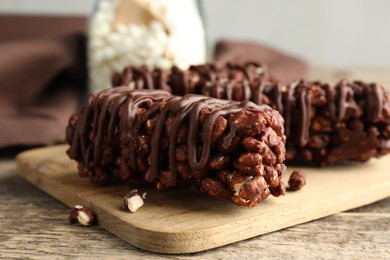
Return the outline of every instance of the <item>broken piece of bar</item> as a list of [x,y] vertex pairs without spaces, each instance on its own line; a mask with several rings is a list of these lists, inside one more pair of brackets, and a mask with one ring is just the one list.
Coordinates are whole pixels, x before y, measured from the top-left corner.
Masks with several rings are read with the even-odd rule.
[[284,185],[281,180],[282,175],[285,170],[285,141],[283,119],[277,111],[265,105],[260,106],[248,101],[242,102],[216,99],[199,95],[173,96],[168,92],[161,90],[130,90],[125,86],[106,90],[91,96],[78,113],[70,118],[65,138],[70,145],[68,152],[69,157],[77,161],[80,175],[90,177],[93,182],[103,184],[118,180],[153,183],[157,189],[163,191],[173,188],[193,186],[215,198],[231,200],[238,205],[255,206],[271,194],[275,196],[282,195],[278,190]]
[[285,126],[287,141],[287,160],[308,162],[321,166],[331,165],[339,161],[350,160],[364,162],[375,156],[380,156],[390,152],[390,93],[378,84],[359,81],[350,82],[342,81],[332,88],[329,84],[318,82],[297,81],[286,85],[272,82],[265,66],[254,63],[249,63],[241,65],[228,64],[218,68],[211,64],[195,66],[191,66],[188,70],[184,71],[174,67],[169,76],[168,84],[176,96],[190,93],[201,94],[212,97],[240,101],[250,100],[257,104],[267,104],[279,111],[285,117]]

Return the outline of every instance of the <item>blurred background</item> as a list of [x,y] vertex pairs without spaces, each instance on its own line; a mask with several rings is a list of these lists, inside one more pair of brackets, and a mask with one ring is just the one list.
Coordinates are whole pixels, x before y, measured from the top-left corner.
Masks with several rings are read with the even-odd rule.
[[[243,1],[231,0],[203,0],[209,37],[211,43],[220,38],[233,37],[239,39],[258,41],[277,48],[302,58],[311,64],[337,67],[356,66],[390,67],[390,14],[390,0],[327,0],[322,1],[300,0],[291,1],[285,0],[247,0]],[[93,8],[94,0],[88,0],[0,0],[0,12],[4,13],[80,15],[88,15]]]
[[130,65],[138,67],[145,64],[149,67],[158,67],[168,71],[174,64],[185,70],[191,64],[200,64],[210,61],[218,63],[252,61],[267,63],[272,75],[283,83],[298,79],[321,80],[331,83],[344,79],[357,79],[380,83],[390,87],[390,0],[324,0],[320,1],[304,0],[244,0],[98,0],[0,0],[0,147],[47,145],[63,141],[64,131],[69,118],[89,92],[95,92],[111,86],[112,76]]

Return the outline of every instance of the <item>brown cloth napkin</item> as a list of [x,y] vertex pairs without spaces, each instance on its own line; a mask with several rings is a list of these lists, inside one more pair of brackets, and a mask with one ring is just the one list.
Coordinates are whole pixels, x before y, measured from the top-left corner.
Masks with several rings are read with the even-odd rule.
[[76,24],[73,18],[61,17],[34,17],[0,16],[0,147],[49,145],[55,143],[62,137],[70,114],[76,110],[80,93],[85,90],[86,83],[85,54],[85,36],[79,33],[82,23],[85,27],[85,19],[78,18]]
[[268,67],[272,76],[283,83],[287,83],[291,81],[304,78],[307,72],[308,68],[305,62],[298,58],[296,58],[269,47],[259,44],[247,42],[243,42],[228,40],[221,40],[216,44],[214,52],[214,61],[218,64],[223,64],[229,62],[233,62],[238,63],[251,61],[265,63]]

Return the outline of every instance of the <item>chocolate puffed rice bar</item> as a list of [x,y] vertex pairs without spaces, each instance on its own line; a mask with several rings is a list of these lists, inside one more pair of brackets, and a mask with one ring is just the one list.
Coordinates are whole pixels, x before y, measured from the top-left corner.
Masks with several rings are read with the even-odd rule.
[[[217,67],[211,64],[192,66],[187,70],[173,69],[167,78],[167,84],[174,95],[195,94],[201,94],[217,98],[241,101],[249,100],[257,104],[267,104],[280,112],[284,116],[287,141],[286,147],[287,151],[286,157],[287,161],[298,161],[312,163],[321,166],[331,165],[339,161],[349,160],[362,162],[386,154],[390,151],[390,93],[378,84],[359,81],[350,82],[342,81],[333,87],[328,84],[319,82],[296,81],[286,85],[279,84],[273,80],[265,66],[254,63],[248,63],[243,65],[229,64],[223,67]],[[155,84],[156,89],[161,85]],[[122,77],[128,74],[124,72]]]
[[70,157],[78,162],[79,174],[83,177],[90,177],[93,183],[105,184],[119,180],[134,183],[146,182],[154,184],[158,190],[164,191],[174,188],[194,186],[204,193],[218,199],[229,199],[238,205],[255,206],[271,194],[275,196],[282,195],[285,188],[281,178],[284,171],[285,150],[284,121],[278,112],[265,105],[260,106],[248,101],[242,102],[216,99],[199,95],[172,96],[169,92],[161,90],[130,90],[125,86],[106,90],[90,96],[79,112],[70,118],[65,140],[71,145],[67,152]]

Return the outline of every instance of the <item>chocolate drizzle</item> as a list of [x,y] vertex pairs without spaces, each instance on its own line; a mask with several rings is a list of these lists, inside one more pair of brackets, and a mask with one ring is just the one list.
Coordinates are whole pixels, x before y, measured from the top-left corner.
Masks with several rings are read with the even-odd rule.
[[367,119],[372,122],[376,122],[381,121],[382,117],[384,94],[383,89],[377,84],[375,83],[368,86],[364,84],[364,94],[367,98],[366,97],[367,107]]
[[112,78],[112,86],[127,86],[131,89],[160,89],[165,90],[171,92],[171,88],[167,84],[167,74],[162,70],[157,68],[153,70],[149,70],[146,66],[142,66],[139,68],[131,66],[126,68],[120,73],[115,73]]
[[[188,156],[189,164],[193,170],[204,171],[210,158],[211,134],[217,118],[224,115],[237,112],[245,108],[259,108],[251,102],[239,103],[225,100],[223,101],[196,95],[187,95],[181,98],[175,97],[169,99],[162,110],[156,125],[156,129],[153,133],[151,143],[152,147],[151,152],[151,170],[153,177],[157,177],[159,172],[157,161],[159,156],[158,141],[161,136],[163,126],[166,121],[168,115],[175,115],[170,127],[169,138],[169,168],[175,178],[176,174],[176,161],[175,156],[177,135],[180,126],[184,120],[189,119],[189,132],[187,141],[188,147]],[[211,113],[203,125],[202,134],[202,146],[201,155],[198,161],[197,154],[199,147],[196,142],[198,133],[199,115],[200,110],[206,108],[213,111],[216,107],[220,108]],[[171,186],[175,185],[176,179],[172,178]]]
[[[76,127],[74,135],[68,140],[70,143],[69,156],[76,159],[82,157],[84,164],[92,168],[98,167],[102,158],[103,147],[119,141],[122,148],[122,160],[129,158],[129,169],[137,169],[137,142],[136,138],[142,136],[142,127],[148,119],[157,117],[157,121],[151,137],[150,170],[153,178],[158,178],[161,170],[159,166],[160,148],[160,141],[163,134],[169,136],[169,168],[172,173],[169,186],[176,186],[176,161],[175,152],[177,148],[176,142],[180,126],[186,121],[189,129],[187,140],[188,150],[188,161],[191,169],[201,172],[206,170],[210,159],[211,139],[216,120],[220,117],[246,109],[253,109],[264,110],[269,106],[258,106],[251,102],[240,102],[225,100],[220,100],[199,95],[189,95],[182,97],[172,96],[168,92],[160,90],[137,90],[131,91],[126,86],[106,90],[98,94],[90,96],[87,103],[82,107],[79,114],[80,120]],[[210,113],[202,125],[202,129],[198,129],[200,124],[199,113],[206,108]],[[164,133],[168,116],[172,119],[168,133]],[[147,112],[140,115],[138,111],[146,108]],[[199,130],[202,134],[202,138],[198,141]],[[93,148],[93,155],[89,152]],[[93,136],[88,136],[91,131]],[[198,151],[201,152],[198,158]]]
[[[279,83],[270,82],[269,73],[260,66],[254,63],[241,65],[227,65],[223,68],[218,68],[207,66],[201,66],[203,70],[212,69],[217,76],[213,82],[209,77],[206,85],[199,79],[196,88],[190,88],[187,84],[194,82],[190,77],[201,77],[206,73],[200,74],[187,74],[187,81],[182,85],[175,85],[174,81],[170,82],[174,91],[182,89],[188,93],[199,93],[209,96],[238,101],[249,100],[257,104],[267,104],[279,111],[285,119],[285,128],[288,151],[295,154],[288,158],[300,158],[299,151],[306,153],[306,160],[313,160],[312,152],[307,154],[314,144],[309,144],[311,136],[324,135],[338,135],[340,126],[342,129],[349,120],[360,119],[366,126],[365,131],[373,124],[380,124],[374,127],[383,128],[383,124],[390,124],[388,108],[390,101],[383,87],[376,84],[368,84],[358,81],[352,82],[342,81],[334,87],[318,82],[296,81],[284,86]],[[327,141],[328,147],[312,151],[319,154],[316,159],[319,164],[330,164],[337,160],[332,154],[333,150],[348,152],[341,147],[349,147],[341,143],[334,143]],[[376,147],[372,144],[360,149],[368,154],[367,150],[376,150],[382,153],[389,150],[387,142],[381,141],[383,147]],[[348,159],[364,160],[354,155],[344,155]],[[175,77],[181,73],[188,73],[177,70],[169,78]],[[319,127],[318,122],[324,124],[322,129],[312,129]],[[380,134],[380,138],[387,139],[386,133]],[[320,120],[313,120],[313,116],[320,116]],[[360,133],[360,140],[363,135],[368,138],[368,134]],[[322,137],[314,137],[318,139],[327,140]],[[193,72],[198,70],[193,67]],[[368,142],[368,139],[361,142]]]
[[[192,94],[201,94],[217,98],[240,101],[248,100],[258,104],[267,104],[279,111],[285,117],[285,129],[289,151],[295,154],[291,158],[301,157],[298,153],[305,153],[306,160],[312,161],[313,157],[312,153],[320,154],[317,159],[322,163],[329,164],[338,159],[329,159],[333,150],[337,149],[346,152],[340,147],[345,146],[338,139],[350,140],[354,139],[346,137],[342,138],[338,137],[340,132],[351,134],[355,131],[347,132],[339,129],[357,124],[353,120],[360,120],[363,124],[362,133],[358,136],[368,136],[368,128],[373,127],[378,128],[381,146],[368,145],[363,149],[376,150],[381,153],[385,153],[389,151],[387,128],[390,123],[390,104],[389,95],[382,86],[375,84],[369,84],[359,81],[351,82],[341,81],[334,88],[327,84],[316,82],[296,81],[287,85],[271,82],[269,73],[265,66],[254,63],[247,63],[242,65],[228,64],[223,67],[217,67],[211,64],[191,66],[189,70],[183,71],[174,67],[168,78],[167,84],[171,87],[173,94],[177,95]],[[318,145],[310,144],[312,138],[326,142],[327,146],[319,149]],[[354,155],[348,158],[361,160]],[[333,138],[323,138],[323,134]],[[368,139],[362,142],[368,142]],[[337,140],[336,144],[333,139]]]
[[282,113],[285,119],[285,128],[286,136],[287,140],[290,136],[291,132],[292,119],[293,121],[292,115],[292,111],[294,111],[295,103],[295,97],[294,95],[295,89],[298,85],[298,82],[294,83],[292,83],[288,89],[287,87],[286,93],[285,95],[281,94],[285,97],[284,101],[284,106],[285,108],[284,113]]
[[299,112],[301,116],[301,120],[300,121],[298,134],[299,138],[299,146],[303,147],[307,144],[309,136],[310,122],[311,104],[311,100],[307,92],[307,88],[304,88],[304,90],[300,92],[299,99]]

